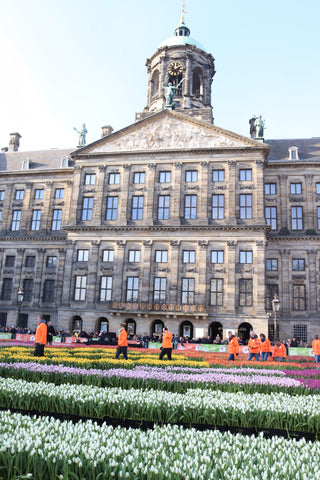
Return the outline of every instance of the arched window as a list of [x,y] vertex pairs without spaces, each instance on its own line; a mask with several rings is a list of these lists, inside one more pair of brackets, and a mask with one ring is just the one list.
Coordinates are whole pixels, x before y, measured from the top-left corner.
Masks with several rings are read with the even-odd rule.
[[96,324],[97,326],[96,330],[98,334],[103,332],[108,333],[109,331],[109,323],[108,319],[104,317],[99,317]]
[[244,340],[248,340],[250,336],[250,331],[254,330],[253,329],[252,325],[250,323],[246,322],[242,323],[241,323],[238,328],[238,335],[241,339],[241,336]]
[[159,72],[160,71],[156,70],[155,71],[153,74],[151,82],[151,93],[152,97],[156,96],[159,92]]
[[162,320],[161,320],[158,319],[154,321],[151,326],[151,336],[156,336],[160,337],[162,335],[163,327],[164,329],[164,324]]
[[217,336],[218,335],[219,335],[221,340],[223,339],[223,327],[221,323],[219,322],[213,322],[209,325],[208,334],[209,335],[211,340],[216,340]]
[[193,73],[192,93],[194,97],[199,98],[203,95],[202,77],[202,73],[200,69],[198,68],[196,68]]
[[193,324],[189,321],[185,321],[180,324],[180,337],[189,338],[189,339],[193,338]]
[[130,318],[126,320],[127,327],[126,328],[128,334],[128,338],[136,334],[136,323],[134,319]]
[[83,322],[81,317],[79,316],[74,316],[71,318],[71,322],[70,329],[71,333],[75,332],[80,333],[82,330],[82,326]]

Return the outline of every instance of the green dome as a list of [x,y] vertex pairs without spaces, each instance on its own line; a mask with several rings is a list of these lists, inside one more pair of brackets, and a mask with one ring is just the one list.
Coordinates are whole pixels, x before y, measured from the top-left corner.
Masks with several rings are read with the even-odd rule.
[[175,36],[166,40],[160,44],[158,48],[164,47],[167,46],[172,46],[191,45],[195,46],[198,48],[204,51],[206,51],[204,47],[201,44],[201,43],[194,39],[190,37],[182,36]]

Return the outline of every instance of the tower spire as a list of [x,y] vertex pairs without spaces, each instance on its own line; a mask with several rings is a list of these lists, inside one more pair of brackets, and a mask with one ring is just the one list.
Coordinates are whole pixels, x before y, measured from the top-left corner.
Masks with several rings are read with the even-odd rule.
[[184,14],[187,13],[185,9],[185,0],[182,0],[181,18],[180,23],[183,24],[185,23]]

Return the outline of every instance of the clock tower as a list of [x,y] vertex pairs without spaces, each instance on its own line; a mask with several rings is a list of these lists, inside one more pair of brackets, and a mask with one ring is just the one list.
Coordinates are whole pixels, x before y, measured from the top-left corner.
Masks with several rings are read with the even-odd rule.
[[153,55],[147,59],[146,64],[148,71],[148,80],[147,103],[143,112],[135,114],[137,121],[157,112],[167,108],[163,89],[171,83],[175,87],[174,102],[174,108],[178,111],[198,119],[213,123],[211,100],[211,85],[215,70],[213,56],[205,51],[204,47],[196,40],[190,37],[190,30],[184,20],[184,8],[182,8],[180,24],[174,29],[174,36],[161,43]]

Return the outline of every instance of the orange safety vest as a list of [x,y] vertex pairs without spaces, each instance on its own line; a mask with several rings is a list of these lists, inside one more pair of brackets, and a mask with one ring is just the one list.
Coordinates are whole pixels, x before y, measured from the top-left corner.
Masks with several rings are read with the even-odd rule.
[[314,355],[320,355],[320,339],[315,339],[312,343],[312,349],[314,353]]
[[284,344],[280,344],[279,346],[277,345],[274,346],[273,355],[273,357],[282,357],[286,358],[286,350]]
[[249,352],[252,353],[259,353],[260,351],[260,340],[256,337],[254,338],[250,337],[248,344]]
[[229,341],[228,348],[228,353],[231,354],[238,354],[239,352],[239,345],[238,340],[236,336],[232,336]]
[[261,340],[261,347],[260,351],[263,352],[271,352],[271,345],[269,339],[265,338],[265,340],[263,343]]
[[119,333],[118,340],[118,346],[128,346],[127,339],[127,333],[124,327],[122,328],[121,328]]
[[172,348],[172,333],[168,332],[170,331],[165,331],[163,337],[162,349],[163,348]]
[[37,327],[35,337],[35,341],[36,345],[37,343],[41,344],[46,345],[47,341],[47,325],[45,321],[41,321]]

